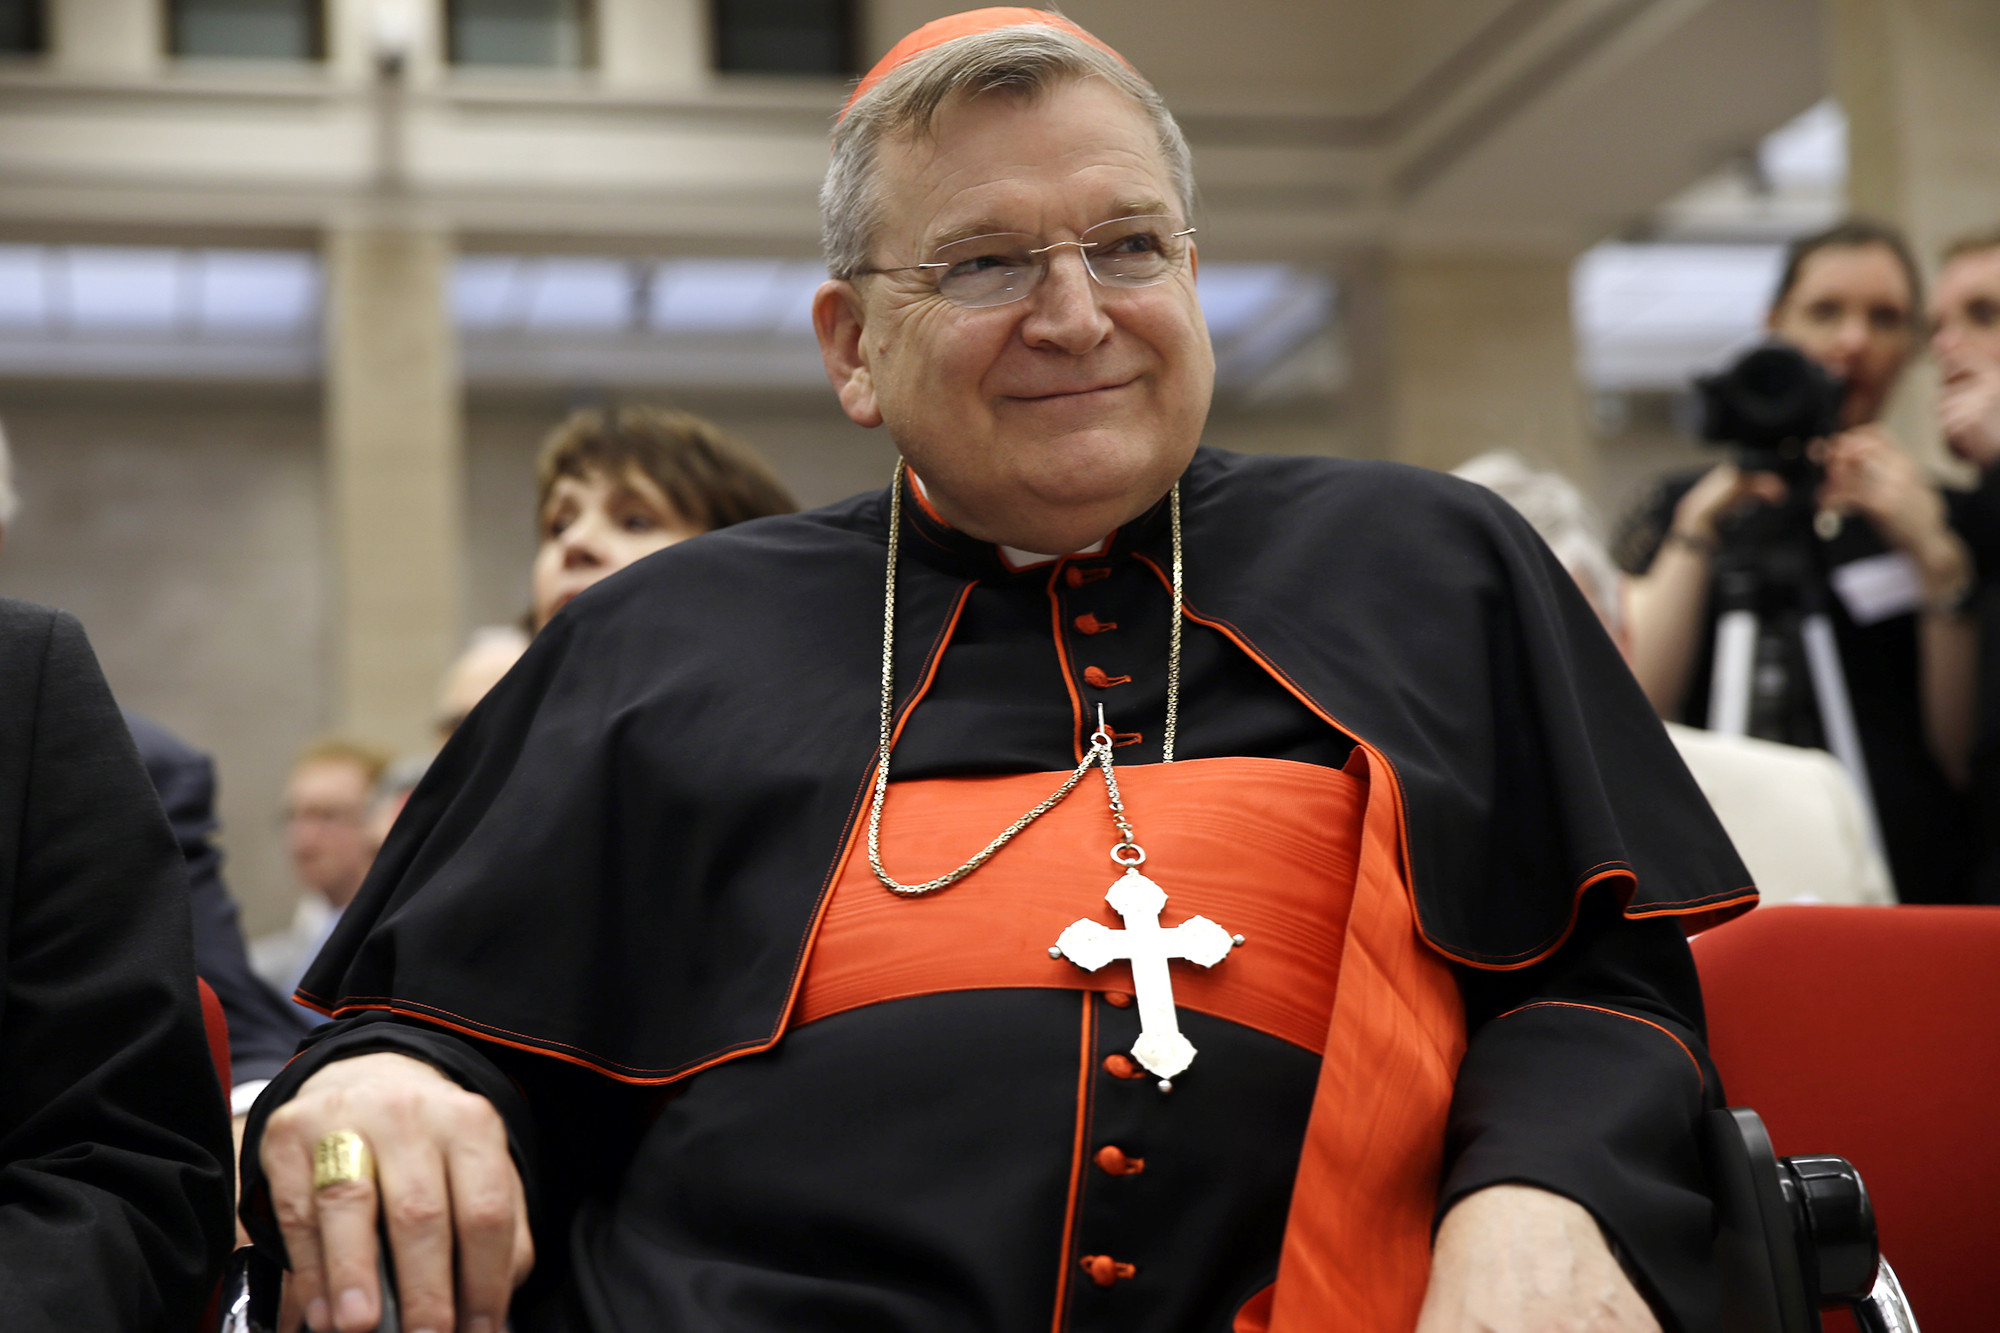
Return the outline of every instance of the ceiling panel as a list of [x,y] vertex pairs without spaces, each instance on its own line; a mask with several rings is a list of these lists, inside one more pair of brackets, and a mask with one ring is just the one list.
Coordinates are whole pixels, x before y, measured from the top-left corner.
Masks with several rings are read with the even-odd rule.
[[[1070,0],[1063,11],[1118,50],[1153,81],[1176,108],[1196,109],[1221,104],[1281,107],[1288,111],[1367,116],[1384,113],[1432,74],[1479,45],[1491,26],[1510,11],[1550,8],[1549,0],[1248,0],[1219,9],[1211,0]],[[872,60],[903,34],[930,19],[957,11],[956,4],[887,0],[871,7]]]

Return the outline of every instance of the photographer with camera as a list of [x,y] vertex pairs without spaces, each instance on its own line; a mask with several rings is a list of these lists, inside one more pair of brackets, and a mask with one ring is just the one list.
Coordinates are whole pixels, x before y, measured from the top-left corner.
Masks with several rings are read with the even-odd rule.
[[[1735,458],[1698,475],[1669,478],[1625,525],[1620,562],[1633,574],[1628,607],[1634,672],[1662,717],[1741,730],[1775,741],[1832,748],[1865,783],[1899,895],[1905,901],[1959,901],[1968,893],[1973,836],[1964,788],[1971,744],[1975,634],[1961,607],[1972,581],[1972,558],[1952,527],[1944,498],[1879,421],[1886,401],[1918,345],[1922,283],[1902,236],[1880,225],[1851,221],[1791,244],[1765,325],[1773,339],[1804,356],[1766,346],[1703,384],[1712,436],[1738,446]],[[1718,628],[1731,608],[1752,610],[1762,625],[1741,647],[1741,670],[1719,673],[1728,698],[1713,698]],[[1815,662],[1814,629],[1825,648]]]
[[1980,633],[1977,734],[1972,757],[1972,801],[1983,845],[1971,895],[1976,902],[2000,903],[2000,596],[1993,591],[2000,582],[2000,228],[1962,238],[1945,248],[1931,310],[1931,351],[1942,379],[1937,408],[1940,434],[1953,453],[1982,470],[1981,485],[1962,505],[1959,525],[1975,555],[1982,592],[1978,602]]

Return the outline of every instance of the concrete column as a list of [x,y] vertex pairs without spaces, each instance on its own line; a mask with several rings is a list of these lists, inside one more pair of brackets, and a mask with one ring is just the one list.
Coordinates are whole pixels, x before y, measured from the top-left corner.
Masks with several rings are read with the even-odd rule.
[[1352,422],[1357,443],[1368,454],[1443,469],[1490,449],[1510,448],[1541,464],[1559,469],[1587,488],[1595,481],[1595,455],[1587,436],[1571,323],[1569,258],[1495,253],[1384,251],[1359,258],[1342,272],[1342,300],[1354,362]]
[[397,747],[416,748],[428,741],[435,688],[461,637],[464,479],[456,347],[448,300],[452,244],[439,231],[359,223],[333,230],[326,236],[326,442],[339,587],[335,631],[339,725],[355,734]]
[[707,6],[699,0],[600,0],[595,9],[598,25],[596,37],[597,62],[603,85],[622,91],[688,95],[705,88],[711,71],[710,37]]
[[344,83],[367,82],[377,78],[378,55],[384,46],[402,53],[402,66],[398,80],[404,86],[424,87],[438,83],[445,74],[444,4],[421,0],[325,0],[326,56],[329,69]]
[[165,45],[164,28],[165,5],[158,0],[52,0],[48,11],[51,60],[56,68],[82,74],[144,77],[156,74],[164,60]]
[[2000,7],[1989,0],[1829,0],[1833,87],[1849,118],[1849,201],[1857,211],[1891,220],[1905,227],[1926,261],[1957,234],[2000,226],[2000,62]]
[[[1849,203],[1854,211],[1899,225],[1907,232],[1921,262],[1933,271],[1940,249],[1961,234],[2000,227],[2000,7],[1991,0],[1827,0],[1832,67],[1830,83],[1849,119]],[[1934,377],[1923,365],[1908,377],[1889,414],[1891,428],[1921,454],[1941,462],[1932,409]]]

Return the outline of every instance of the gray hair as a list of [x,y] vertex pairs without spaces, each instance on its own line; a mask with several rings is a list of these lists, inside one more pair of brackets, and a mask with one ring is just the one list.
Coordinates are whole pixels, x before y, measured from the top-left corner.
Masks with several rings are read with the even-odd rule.
[[1620,574],[1610,558],[1593,507],[1576,486],[1560,473],[1535,468],[1513,451],[1499,450],[1479,455],[1452,470],[1454,475],[1493,491],[1523,516],[1566,568],[1611,631],[1621,628]]
[[1151,122],[1184,218],[1193,216],[1194,192],[1191,152],[1180,129],[1153,86],[1117,57],[1063,29],[1033,23],[1008,26],[952,40],[915,56],[890,71],[851,104],[833,132],[832,159],[820,193],[823,249],[830,275],[845,281],[868,267],[881,207],[874,171],[877,149],[885,138],[928,134],[939,108],[954,97],[978,98],[997,93],[1034,101],[1065,80],[1101,78],[1139,104]]
[[11,456],[4,431],[0,428],[0,528],[12,521],[19,509],[19,498],[14,486]]

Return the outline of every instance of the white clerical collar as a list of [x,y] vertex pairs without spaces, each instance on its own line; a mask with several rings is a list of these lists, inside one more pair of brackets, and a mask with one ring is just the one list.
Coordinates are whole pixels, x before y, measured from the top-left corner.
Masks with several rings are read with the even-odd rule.
[[[1053,562],[1064,557],[1059,554],[1038,553],[1004,545],[997,548],[1010,569],[1023,569],[1034,565]],[[1070,553],[1077,556],[1087,556],[1101,554],[1107,546],[1110,539],[1108,535],[1087,546]],[[919,498],[929,505],[927,488],[918,474],[912,468],[908,470],[912,485]]]

